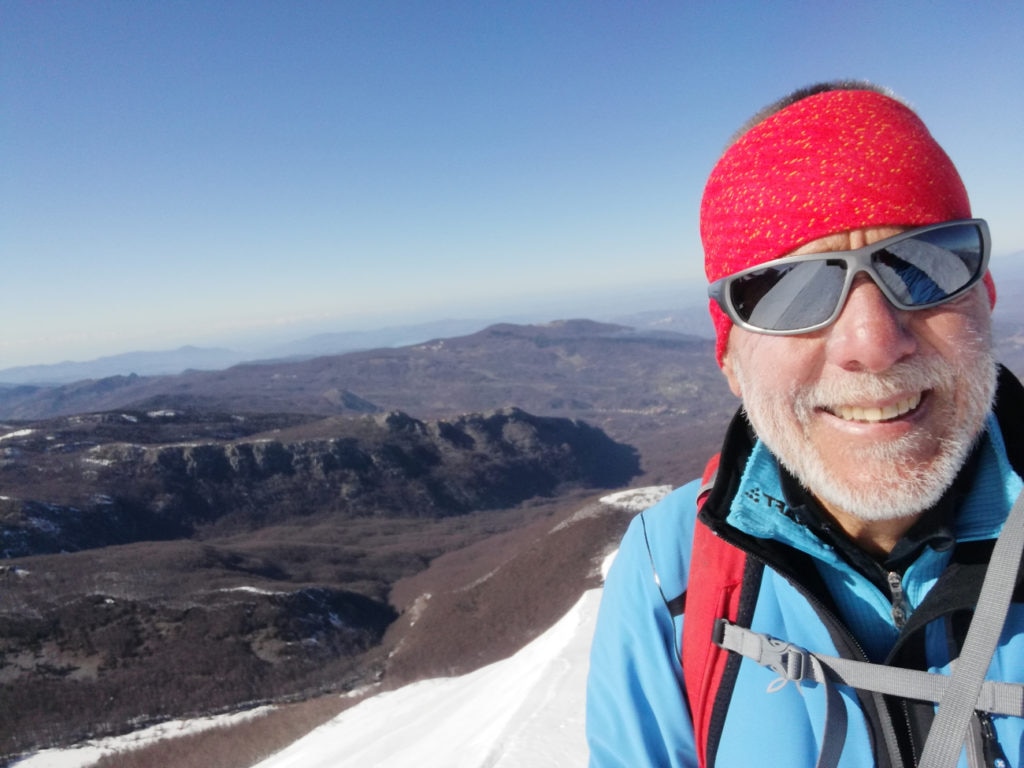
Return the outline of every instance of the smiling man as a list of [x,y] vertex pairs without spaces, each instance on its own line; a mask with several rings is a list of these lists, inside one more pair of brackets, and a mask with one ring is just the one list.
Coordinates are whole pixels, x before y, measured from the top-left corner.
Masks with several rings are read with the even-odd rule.
[[587,723],[592,766],[954,766],[1019,766],[1024,752],[1024,592],[1019,575],[1020,546],[1008,536],[1022,529],[1016,514],[1004,525],[1024,484],[1023,389],[993,358],[990,321],[996,290],[988,273],[989,233],[984,221],[975,218],[955,166],[912,111],[885,91],[864,83],[830,83],[799,91],[755,116],[722,155],[706,184],[700,222],[720,367],[742,405],[705,480],[687,484],[632,522],[609,574],[591,655]]

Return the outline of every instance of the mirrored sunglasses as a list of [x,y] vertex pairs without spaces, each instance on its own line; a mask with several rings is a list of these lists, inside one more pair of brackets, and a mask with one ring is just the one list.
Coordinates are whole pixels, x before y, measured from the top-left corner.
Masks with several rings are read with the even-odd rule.
[[868,274],[892,305],[901,310],[918,310],[936,306],[955,299],[976,284],[985,274],[989,259],[990,241],[987,223],[980,219],[947,222],[913,229],[855,250],[831,252],[784,257],[734,274],[711,283],[707,293],[736,324],[751,331],[779,335],[800,334],[823,328],[834,322],[841,312],[856,275],[862,272]]

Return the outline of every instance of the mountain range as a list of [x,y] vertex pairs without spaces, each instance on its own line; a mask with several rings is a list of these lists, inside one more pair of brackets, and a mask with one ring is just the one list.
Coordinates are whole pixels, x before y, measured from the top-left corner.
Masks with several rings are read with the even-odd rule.
[[[189,370],[217,370],[248,361],[292,361],[321,356],[343,354],[352,351],[413,345],[433,339],[467,335],[497,323],[532,324],[539,320],[526,316],[511,316],[499,319],[454,318],[402,325],[390,325],[369,330],[325,331],[288,340],[251,342],[231,347],[202,347],[190,345],[168,350],[133,351],[94,359],[0,368],[0,388],[22,385],[54,386],[89,379],[97,379],[132,374],[143,376],[173,375]],[[680,309],[632,311],[608,314],[606,322],[642,329],[670,331],[710,337],[712,330],[703,302]]]

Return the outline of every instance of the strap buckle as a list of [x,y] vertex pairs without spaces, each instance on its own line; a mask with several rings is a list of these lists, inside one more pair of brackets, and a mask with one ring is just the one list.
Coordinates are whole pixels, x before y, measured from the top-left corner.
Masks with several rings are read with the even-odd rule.
[[735,652],[775,672],[782,679],[798,683],[807,680],[815,681],[811,661],[811,654],[805,649],[795,644],[737,626],[725,619],[719,618],[713,628],[712,639],[715,644],[727,650]]
[[786,680],[799,683],[804,680],[806,670],[810,669],[809,653],[804,649],[791,643],[767,635],[762,636],[761,659],[760,663],[767,667]]

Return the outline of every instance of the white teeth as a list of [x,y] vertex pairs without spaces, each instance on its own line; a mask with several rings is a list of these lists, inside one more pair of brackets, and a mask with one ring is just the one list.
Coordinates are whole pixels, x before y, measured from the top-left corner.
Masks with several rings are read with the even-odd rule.
[[848,421],[879,422],[893,419],[903,415],[917,407],[921,400],[921,394],[917,393],[894,404],[882,407],[838,406],[831,411],[839,417]]

